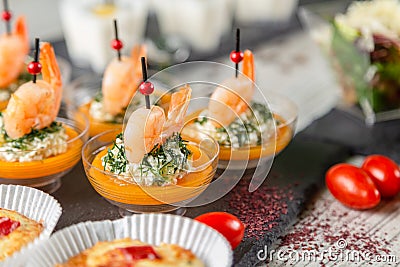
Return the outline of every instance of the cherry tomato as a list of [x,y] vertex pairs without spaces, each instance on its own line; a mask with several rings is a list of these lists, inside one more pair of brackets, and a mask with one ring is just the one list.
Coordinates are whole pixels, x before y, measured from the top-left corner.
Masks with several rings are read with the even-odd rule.
[[393,161],[389,158],[382,155],[369,155],[365,160],[362,166],[362,169],[367,172],[372,179],[380,193],[382,197],[392,197],[396,195],[400,192],[400,169],[398,165]]
[[367,209],[372,208],[379,204],[380,200],[380,194],[373,181],[365,171],[360,168],[345,163],[341,163],[330,168],[326,174],[326,185],[333,196],[343,204],[351,208],[358,209]]
[[223,212],[209,212],[211,213],[206,213],[199,216],[194,219],[205,224],[216,230],[224,236],[228,241],[231,245],[232,249],[235,249],[240,243],[244,236],[244,232],[245,228],[244,224],[235,216],[229,213]]

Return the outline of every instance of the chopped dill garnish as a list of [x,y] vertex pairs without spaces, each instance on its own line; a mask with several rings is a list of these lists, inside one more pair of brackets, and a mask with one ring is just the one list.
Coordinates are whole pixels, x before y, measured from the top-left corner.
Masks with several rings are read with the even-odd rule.
[[[229,126],[225,127],[220,127],[215,129],[216,134],[215,135],[216,139],[220,145],[224,146],[228,146],[241,147],[247,145],[260,145],[262,141],[264,129],[272,119],[272,114],[266,105],[258,103],[252,102],[251,104],[251,108],[234,120]],[[197,119],[196,118],[195,123],[203,125],[208,121],[206,117],[201,117]]]
[[123,142],[123,134],[121,133],[116,136],[116,138],[113,142],[113,147],[108,149],[107,153],[102,159],[104,167],[104,171],[108,167],[111,172],[118,174],[125,173],[127,167],[128,161],[127,161],[124,147]]
[[[187,141],[183,140],[179,133],[175,133],[170,137],[161,145],[157,144],[150,152],[146,154],[133,172],[136,180],[137,177],[153,177],[152,184],[161,185],[172,182],[179,175],[188,170],[188,159],[192,152],[187,147]],[[102,158],[104,169],[117,174],[126,174],[128,170],[128,161],[125,152],[122,133],[117,136],[112,148],[108,150],[106,155]]]
[[62,128],[63,127],[61,123],[57,122],[52,122],[48,127],[38,130],[34,129],[28,134],[24,136],[17,139],[13,139],[9,137],[5,132],[4,135],[4,141],[7,143],[11,144],[12,148],[14,148],[22,150],[26,150],[28,149],[28,145],[33,142],[36,138],[43,140],[51,134],[54,133],[59,132]]
[[165,143],[161,145],[156,145],[149,153],[145,155],[140,165],[140,169],[142,174],[148,175],[150,172],[154,175],[156,179],[156,183],[161,184],[169,180],[174,176],[187,169],[188,157],[193,153],[187,149],[187,141],[183,140],[179,133],[175,133],[165,141]]

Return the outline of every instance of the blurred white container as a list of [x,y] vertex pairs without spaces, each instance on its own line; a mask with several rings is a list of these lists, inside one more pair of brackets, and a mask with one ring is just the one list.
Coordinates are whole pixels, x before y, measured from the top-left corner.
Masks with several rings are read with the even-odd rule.
[[290,19],[296,8],[298,4],[298,0],[232,0],[236,1],[235,14],[235,18],[239,23],[243,24],[247,24],[263,22],[284,22]]
[[147,0],[115,0],[113,5],[105,5],[104,1],[92,0],[81,1],[79,0],[62,0],[60,6],[60,12],[64,34],[69,54],[74,63],[79,66],[85,67],[89,66],[95,71],[101,73],[110,60],[117,54],[110,46],[111,41],[114,37],[113,19],[118,19],[118,24],[119,38],[124,42],[123,54],[129,54],[132,47],[143,40],[148,12]]
[[218,48],[221,37],[231,29],[233,15],[232,0],[152,0],[152,6],[156,14],[161,32],[165,38],[174,37],[181,38],[191,46],[195,51],[204,52],[210,52]]

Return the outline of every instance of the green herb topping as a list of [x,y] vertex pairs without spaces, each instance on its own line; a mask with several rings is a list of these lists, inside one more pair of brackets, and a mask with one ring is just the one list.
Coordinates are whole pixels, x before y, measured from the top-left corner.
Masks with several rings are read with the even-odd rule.
[[119,175],[128,176],[133,176],[136,182],[148,185],[160,185],[173,184],[190,168],[188,160],[192,153],[187,147],[187,141],[183,140],[179,133],[176,133],[169,137],[162,145],[156,144],[152,150],[143,157],[141,163],[128,165],[130,164],[126,158],[122,134],[117,135],[112,148],[108,150],[106,155],[102,159],[104,169]]
[[123,134],[121,133],[116,136],[116,138],[113,142],[113,146],[111,149],[109,148],[107,153],[102,159],[104,170],[108,170],[119,175],[125,173],[127,170],[127,166],[128,162],[126,158],[124,145],[123,142]]
[[[273,123],[271,110],[269,110],[267,106],[262,104],[253,102],[250,109],[243,113],[240,117],[235,119],[230,125],[226,127],[214,128],[214,132],[213,135],[220,145],[225,146],[240,147],[248,145],[261,145],[265,133],[268,129],[273,130],[271,123]],[[193,121],[202,127],[207,127],[208,120],[207,117],[200,117]]]
[[52,122],[51,125],[45,128],[39,130],[33,129],[32,129],[31,133],[17,139],[13,139],[8,136],[5,132],[3,128],[2,130],[3,138],[4,142],[8,144],[13,148],[21,150],[28,150],[31,143],[36,139],[38,139],[42,141],[49,136],[49,134],[55,133],[61,131],[63,128],[62,124],[57,122]]

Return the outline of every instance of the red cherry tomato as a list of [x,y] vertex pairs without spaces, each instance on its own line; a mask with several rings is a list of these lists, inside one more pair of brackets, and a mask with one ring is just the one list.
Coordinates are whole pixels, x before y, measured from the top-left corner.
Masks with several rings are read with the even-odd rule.
[[224,236],[228,241],[231,245],[232,249],[235,249],[240,243],[244,236],[244,232],[245,228],[244,224],[235,216],[231,214],[224,212],[209,212],[211,213],[202,214],[194,219],[205,224],[216,230]]
[[380,193],[382,197],[392,197],[396,195],[400,192],[400,169],[398,165],[393,161],[389,158],[382,155],[369,155],[365,160],[362,166],[362,169],[367,172],[372,179]]
[[367,209],[372,208],[379,204],[380,200],[380,193],[372,180],[364,170],[349,164],[341,163],[330,168],[326,174],[326,185],[333,196],[343,204],[351,208],[358,209]]

